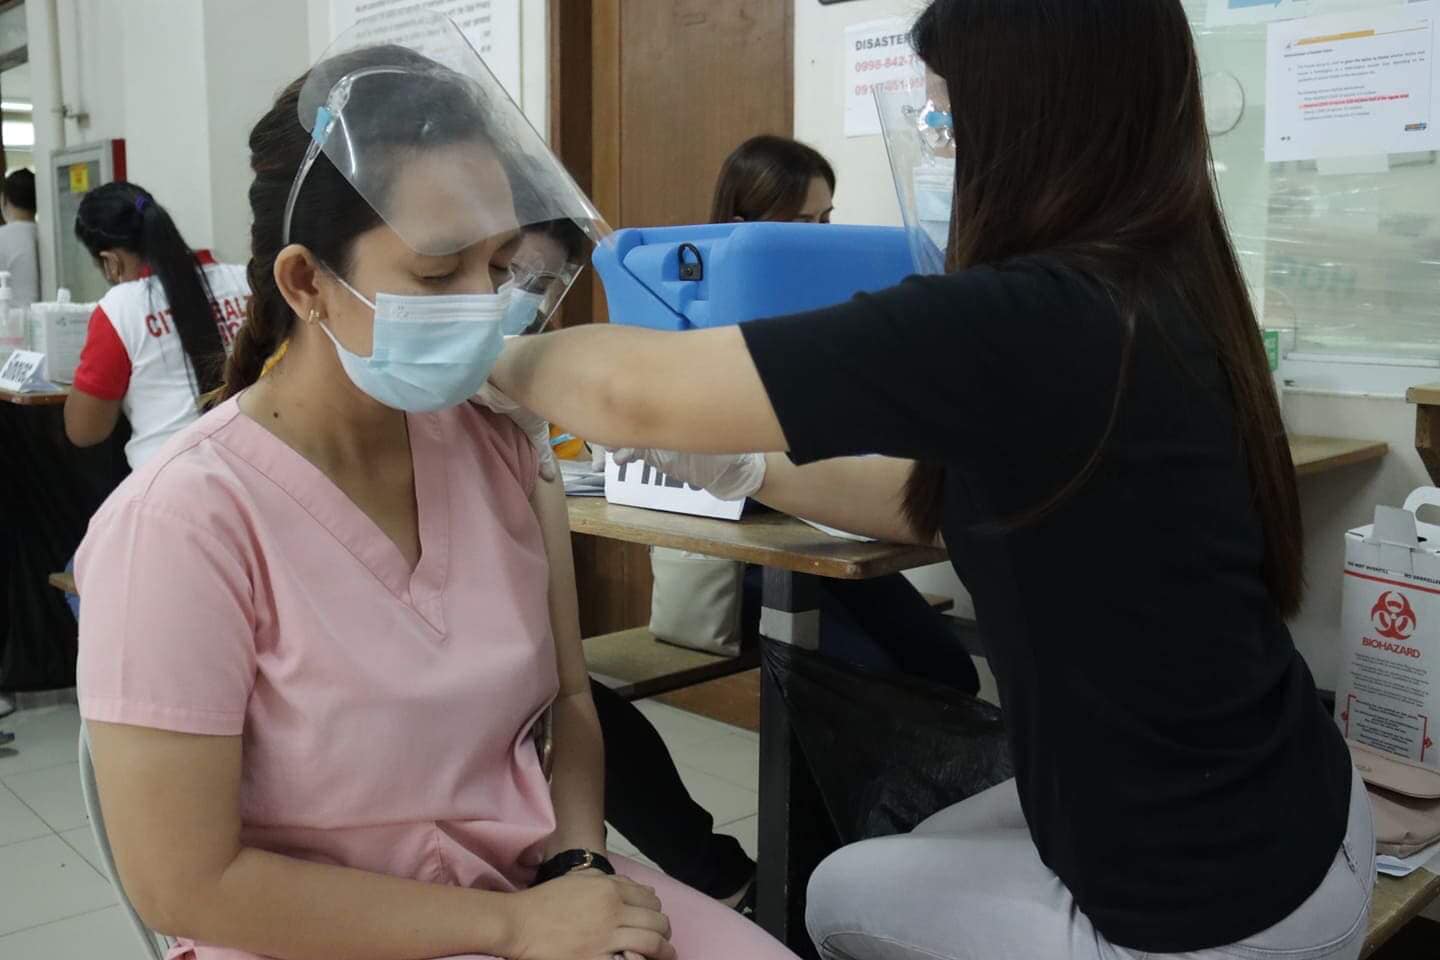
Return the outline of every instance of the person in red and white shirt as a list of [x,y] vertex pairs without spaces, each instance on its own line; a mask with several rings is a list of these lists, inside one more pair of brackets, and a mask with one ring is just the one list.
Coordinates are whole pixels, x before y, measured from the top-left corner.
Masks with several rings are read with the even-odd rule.
[[125,448],[132,470],[158,451],[169,437],[199,417],[200,397],[219,386],[223,361],[246,314],[251,294],[244,267],[216,262],[208,250],[191,251],[168,214],[146,190],[124,182],[107,184],[88,194],[80,205],[74,229],[113,285],[95,308],[65,411],[66,434],[77,447],[98,444],[110,436],[122,412],[130,423],[132,435]]

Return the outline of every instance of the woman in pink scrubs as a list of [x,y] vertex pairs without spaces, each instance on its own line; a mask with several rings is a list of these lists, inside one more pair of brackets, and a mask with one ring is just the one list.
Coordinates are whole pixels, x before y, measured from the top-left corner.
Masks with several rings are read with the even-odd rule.
[[[616,857],[621,876],[608,876],[602,808],[602,749],[579,638],[568,528],[561,485],[541,478],[533,446],[511,421],[469,401],[497,355],[513,279],[510,258],[534,210],[584,219],[589,203],[552,197],[568,180],[514,111],[484,71],[469,77],[399,47],[343,51],[288,88],[252,132],[252,311],[233,348],[222,402],[130,477],[94,519],[76,568],[84,602],[79,683],[110,837],[125,890],[149,926],[181,939],[171,957],[193,960],[392,960],[455,956],[545,960],[781,960],[791,955],[756,927],[707,897]],[[547,784],[534,731],[548,709],[554,727],[553,776]]]

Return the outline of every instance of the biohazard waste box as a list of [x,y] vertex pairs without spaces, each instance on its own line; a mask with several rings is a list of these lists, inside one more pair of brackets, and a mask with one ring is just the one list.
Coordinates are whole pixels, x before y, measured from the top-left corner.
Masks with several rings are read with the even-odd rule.
[[1424,505],[1440,506],[1440,489],[1426,487],[1412,493],[1402,509],[1379,505],[1374,524],[1347,533],[1342,610],[1341,660],[1336,700],[1337,719],[1347,739],[1433,770],[1440,770],[1440,669],[1440,527],[1417,521],[1416,511]]

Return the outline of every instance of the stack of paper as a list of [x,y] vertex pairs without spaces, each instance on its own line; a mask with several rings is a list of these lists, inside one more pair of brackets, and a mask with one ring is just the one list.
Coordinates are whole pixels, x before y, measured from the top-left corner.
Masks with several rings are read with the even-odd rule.
[[581,496],[602,497],[605,492],[605,476],[603,471],[598,471],[592,468],[590,461],[586,460],[559,460],[566,495]]

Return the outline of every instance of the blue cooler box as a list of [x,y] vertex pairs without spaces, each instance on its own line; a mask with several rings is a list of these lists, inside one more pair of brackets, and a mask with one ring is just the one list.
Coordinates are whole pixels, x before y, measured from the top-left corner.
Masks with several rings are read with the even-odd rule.
[[915,271],[906,232],[902,228],[767,222],[625,229],[616,232],[595,250],[591,259],[604,285],[611,322],[672,331],[716,327],[820,308],[846,301],[857,293],[891,287]]

